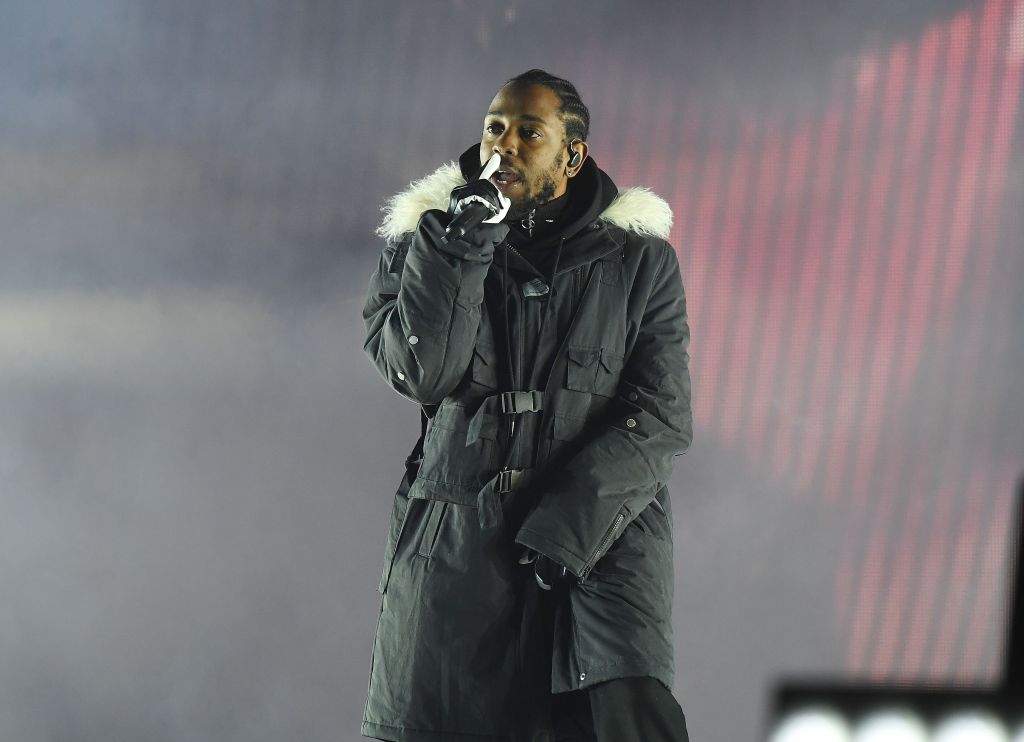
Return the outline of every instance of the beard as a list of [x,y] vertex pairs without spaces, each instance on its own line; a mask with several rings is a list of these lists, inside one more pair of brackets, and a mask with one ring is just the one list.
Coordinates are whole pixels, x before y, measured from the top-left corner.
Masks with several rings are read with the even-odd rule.
[[507,219],[521,219],[534,209],[550,201],[554,198],[556,187],[554,176],[560,169],[564,161],[564,155],[560,153],[553,163],[550,171],[541,176],[531,194],[524,195],[523,200],[511,202]]
[[541,180],[537,189],[531,194],[524,197],[521,201],[513,202],[510,206],[508,214],[508,219],[520,219],[524,217],[532,210],[550,201],[554,198],[555,190],[555,184],[554,179],[550,176],[544,176]]

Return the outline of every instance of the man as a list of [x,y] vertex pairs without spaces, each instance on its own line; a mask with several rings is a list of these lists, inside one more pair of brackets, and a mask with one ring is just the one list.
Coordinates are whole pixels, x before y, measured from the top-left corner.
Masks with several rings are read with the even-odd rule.
[[[692,437],[686,301],[675,251],[666,241],[672,219],[668,204],[644,188],[619,190],[588,154],[589,114],[572,83],[532,69],[503,85],[487,109],[480,143],[390,200],[379,234],[387,239],[365,302],[366,352],[394,390],[421,405],[425,432],[407,461],[407,472],[395,496],[380,587],[382,597],[361,734],[370,738],[416,742],[581,740],[665,742],[687,740],[683,713],[670,692],[674,677],[671,613],[673,590],[671,502],[666,488],[674,457],[688,450]],[[485,204],[488,218],[458,238],[445,233],[453,218],[473,203]],[[501,161],[488,180],[477,179],[495,152]]]

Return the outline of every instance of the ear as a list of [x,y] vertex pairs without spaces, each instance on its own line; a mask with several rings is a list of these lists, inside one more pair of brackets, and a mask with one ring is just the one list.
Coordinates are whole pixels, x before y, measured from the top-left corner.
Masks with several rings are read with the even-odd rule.
[[[579,171],[586,159],[588,154],[588,144],[576,138],[569,146],[569,153],[566,162],[566,176],[570,178],[576,175]],[[574,156],[576,156],[576,162],[572,161]]]

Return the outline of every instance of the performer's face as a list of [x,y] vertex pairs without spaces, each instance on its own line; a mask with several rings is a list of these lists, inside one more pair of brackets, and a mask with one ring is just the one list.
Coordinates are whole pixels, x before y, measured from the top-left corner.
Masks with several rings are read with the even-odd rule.
[[485,118],[480,148],[481,166],[497,151],[501,156],[501,164],[490,180],[511,201],[510,215],[524,214],[533,208],[564,194],[567,186],[566,163],[568,156],[564,125],[558,115],[560,101],[555,93],[541,85],[505,85],[492,100]]

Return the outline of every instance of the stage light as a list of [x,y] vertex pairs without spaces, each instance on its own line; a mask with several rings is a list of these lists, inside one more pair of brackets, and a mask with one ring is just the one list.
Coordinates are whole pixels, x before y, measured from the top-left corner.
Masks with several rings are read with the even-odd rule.
[[771,742],[851,742],[849,727],[843,717],[828,707],[808,707],[794,712],[782,719],[771,737]]
[[[811,732],[804,736],[784,737],[772,736],[789,729],[788,725],[809,709],[824,712],[830,728],[843,729],[846,734],[827,738],[860,742],[1012,742],[1024,742],[1024,692],[1014,687],[992,688],[920,688],[881,686],[852,683],[831,683],[820,680],[789,681],[775,691],[774,709],[764,738],[774,742],[824,741],[825,737]],[[805,728],[794,724],[793,728],[801,732]]]
[[1015,585],[1009,601],[1013,608],[1007,624],[1006,660],[1001,683],[979,685],[915,685],[863,682],[855,678],[816,678],[788,679],[775,686],[771,715],[766,724],[766,738],[773,742],[973,742],[1024,742],[1024,489],[1023,485],[1017,508]]
[[927,728],[920,716],[907,709],[894,708],[873,712],[864,718],[856,725],[853,736],[853,742],[929,742],[930,736]]
[[933,738],[934,742],[1010,742],[1008,733],[1005,727],[998,718],[986,712],[977,711],[957,713],[943,718],[936,726]]

